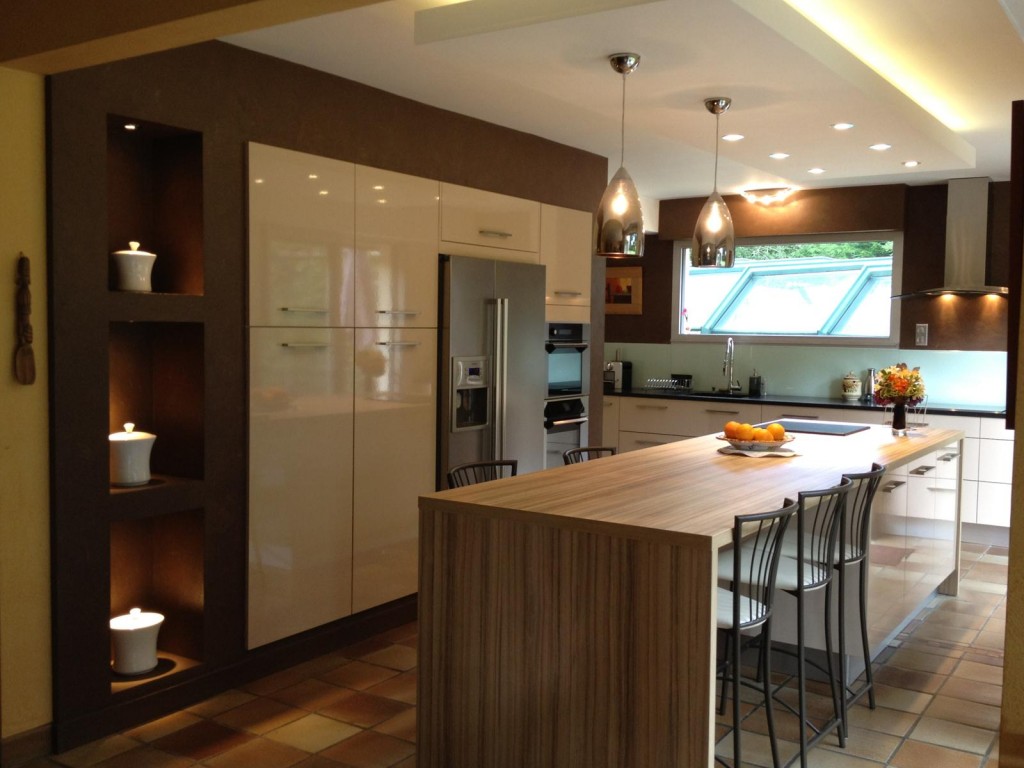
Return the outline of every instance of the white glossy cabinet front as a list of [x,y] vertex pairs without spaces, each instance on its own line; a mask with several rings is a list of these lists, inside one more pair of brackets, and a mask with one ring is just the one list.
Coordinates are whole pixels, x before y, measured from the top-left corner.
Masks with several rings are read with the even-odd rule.
[[603,436],[601,444],[607,446],[618,447],[620,417],[619,419],[621,398],[605,396],[602,400],[603,404]]
[[248,648],[253,648],[344,617],[351,613],[352,558],[353,331],[349,329],[285,328],[255,328],[250,330],[250,382]]
[[439,182],[363,166],[356,166],[356,193],[355,324],[359,327],[437,327]]
[[249,325],[254,326],[309,326],[344,327],[353,326],[354,166],[350,163],[254,143],[249,143]]
[[432,329],[357,329],[356,334],[355,462],[353,539],[354,543],[353,609],[354,613],[417,592],[418,496],[435,490],[436,331]]
[[591,285],[591,275],[593,256],[593,213],[575,210],[545,204],[541,206],[540,262],[546,266],[546,289],[547,321],[590,323]]
[[[537,262],[540,242],[540,206],[538,202],[441,182],[441,238],[443,250],[471,256]],[[449,248],[448,243],[464,245],[469,248]]]

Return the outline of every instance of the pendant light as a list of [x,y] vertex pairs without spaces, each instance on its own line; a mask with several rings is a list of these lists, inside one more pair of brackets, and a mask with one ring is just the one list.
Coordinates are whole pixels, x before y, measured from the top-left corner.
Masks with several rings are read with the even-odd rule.
[[713,191],[699,214],[693,236],[693,246],[691,252],[691,266],[696,267],[732,267],[734,261],[735,243],[734,229],[731,215],[717,188],[718,151],[719,143],[719,116],[731,107],[731,99],[726,97],[713,97],[704,100],[705,108],[716,117],[715,163]]
[[620,167],[611,180],[602,197],[596,221],[597,236],[596,251],[597,255],[609,258],[642,257],[643,253],[644,238],[643,219],[639,197],[635,184],[624,166],[625,90],[626,76],[635,70],[641,60],[638,53],[617,53],[608,57],[612,68],[623,76],[622,97],[622,115]]

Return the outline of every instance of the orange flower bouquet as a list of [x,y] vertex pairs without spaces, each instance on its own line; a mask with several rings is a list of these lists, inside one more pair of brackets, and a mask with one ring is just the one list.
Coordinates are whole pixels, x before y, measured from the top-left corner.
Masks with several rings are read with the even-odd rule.
[[894,404],[915,405],[921,402],[925,396],[925,385],[918,367],[911,369],[903,362],[883,369],[879,372],[873,394],[875,403],[882,405]]

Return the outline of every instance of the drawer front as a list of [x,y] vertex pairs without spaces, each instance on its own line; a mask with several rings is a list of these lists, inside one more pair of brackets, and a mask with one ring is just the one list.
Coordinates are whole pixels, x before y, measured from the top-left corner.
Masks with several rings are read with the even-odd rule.
[[858,409],[827,409],[802,406],[772,405],[765,404],[762,409],[764,420],[776,420],[788,418],[872,424],[882,424],[882,410],[867,411]]
[[686,404],[683,432],[693,436],[722,433],[726,423],[730,421],[754,424],[762,420],[762,405],[746,402],[706,402],[690,401]]
[[686,402],[656,399],[621,398],[620,404],[619,428],[626,431],[678,435],[688,434],[684,429]]
[[977,497],[977,522],[981,524],[1008,527],[1010,523],[1011,486],[1005,484],[979,482]]
[[647,433],[627,431],[619,431],[618,448],[620,453],[642,449],[687,439],[683,436],[653,433]]
[[975,480],[963,480],[961,488],[961,518],[963,523],[978,523],[978,503],[979,483]]
[[[900,537],[905,535],[908,485],[906,477],[887,472],[882,478],[872,506],[872,537],[883,537],[888,543],[888,537],[895,536]],[[902,540],[898,543],[902,547]]]
[[980,418],[980,436],[986,439],[1005,440],[1012,441],[1014,438],[1014,430],[1005,428],[1005,420],[1001,418]]
[[1007,440],[979,440],[979,450],[978,479],[986,482],[1005,483],[1009,484],[1012,480],[1013,466],[1013,443]]

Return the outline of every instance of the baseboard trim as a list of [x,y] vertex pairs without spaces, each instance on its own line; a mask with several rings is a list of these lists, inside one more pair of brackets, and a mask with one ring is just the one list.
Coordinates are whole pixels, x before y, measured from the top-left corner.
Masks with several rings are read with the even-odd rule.
[[49,755],[51,751],[52,735],[52,726],[48,724],[31,730],[20,733],[4,739],[0,745],[0,768],[16,768],[39,758]]

